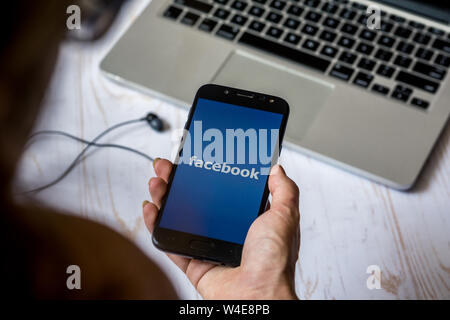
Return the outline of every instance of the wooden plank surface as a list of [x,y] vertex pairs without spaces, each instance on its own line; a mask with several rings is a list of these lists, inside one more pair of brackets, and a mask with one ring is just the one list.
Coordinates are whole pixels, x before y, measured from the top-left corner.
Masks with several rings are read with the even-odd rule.
[[[447,125],[415,188],[409,192],[396,191],[330,166],[293,151],[284,150],[279,161],[301,189],[301,247],[296,277],[297,293],[301,299],[398,299],[417,298],[421,299],[450,298],[450,129]],[[101,59],[144,7],[148,1],[135,1],[127,5],[114,27],[105,38],[92,45],[67,43],[63,46],[43,111],[36,129],[60,129],[90,140],[107,127],[124,120],[137,118],[149,111],[155,112],[174,129],[183,126],[187,116],[186,111],[147,95],[130,90],[114,83],[104,77],[98,67]],[[83,163],[58,185],[35,195],[36,199],[51,206],[104,223],[129,237],[163,268],[175,285],[180,297],[197,299],[199,296],[181,272],[160,252],[154,248],[141,216],[141,202],[148,198],[147,182],[154,174],[151,163],[143,158],[121,150],[103,149],[91,151]],[[17,187],[22,190],[42,185],[58,176],[84,146],[62,137],[44,137],[34,141],[24,154],[17,180]],[[157,133],[143,123],[123,128],[109,135],[104,141],[130,146],[155,157],[170,157],[171,132]],[[378,265],[381,270],[381,289],[369,290],[366,285],[368,265]]]

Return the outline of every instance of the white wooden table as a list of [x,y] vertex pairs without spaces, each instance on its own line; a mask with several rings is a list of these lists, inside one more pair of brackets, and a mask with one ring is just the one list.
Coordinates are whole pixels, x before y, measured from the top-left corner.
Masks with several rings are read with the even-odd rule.
[[[297,293],[301,299],[409,299],[450,298],[450,127],[447,126],[415,188],[409,192],[396,191],[335,168],[293,151],[283,150],[280,161],[301,189],[301,247],[296,276]],[[172,129],[182,127],[187,117],[187,111],[113,83],[102,75],[99,69],[100,60],[146,5],[148,1],[134,1],[127,5],[113,28],[104,39],[92,45],[68,43],[63,46],[42,114],[36,129],[62,129],[89,140],[109,126],[124,120],[143,116],[149,111],[155,112],[169,123]],[[163,268],[173,282],[180,297],[197,299],[199,296],[181,272],[160,252],[154,248],[141,216],[141,202],[149,198],[147,182],[154,173],[150,162],[138,156],[121,150],[101,149],[94,152],[61,183],[36,195],[36,199],[56,208],[104,223],[129,237]],[[62,137],[44,137],[35,141],[24,155],[17,179],[17,188],[26,189],[42,185],[60,174],[83,146],[76,142]],[[142,123],[123,128],[109,135],[104,141],[132,146],[154,157],[169,157],[172,145],[170,132],[157,133]],[[378,265],[381,270],[381,289],[369,290],[366,285],[368,265]]]

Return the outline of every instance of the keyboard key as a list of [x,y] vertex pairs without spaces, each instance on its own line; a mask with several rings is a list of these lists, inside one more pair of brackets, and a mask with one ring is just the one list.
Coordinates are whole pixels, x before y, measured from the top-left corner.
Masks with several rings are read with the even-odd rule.
[[359,62],[358,65],[358,67],[366,70],[371,71],[373,70],[376,64],[376,62],[367,58],[362,57]]
[[351,77],[355,70],[338,63],[336,64],[335,64],[333,68],[330,72],[330,75],[337,78],[342,79],[340,80],[348,81]]
[[273,8],[281,11],[286,6],[286,2],[284,1],[277,0],[273,0],[269,6]]
[[331,42],[333,42],[337,35],[336,33],[330,32],[332,31],[323,30],[320,35],[319,38],[326,41]]
[[300,24],[301,23],[297,20],[292,18],[287,18],[284,23],[284,27],[285,26],[289,28],[294,30],[297,29]]
[[413,68],[413,71],[423,74],[427,76],[438,80],[442,80],[445,78],[446,74],[446,70],[439,68],[417,61]]
[[339,20],[329,17],[328,17],[324,20],[323,25],[324,25],[332,29],[333,29],[337,28],[340,23]]
[[292,15],[299,16],[302,14],[303,10],[304,9],[300,7],[295,5],[291,5],[287,11],[288,13]]
[[236,10],[242,11],[247,7],[247,3],[239,0],[237,0],[232,3],[231,8],[232,8]]
[[394,64],[402,67],[407,68],[409,67],[412,61],[412,59],[401,55],[397,55],[397,56],[394,61]]
[[205,18],[200,24],[198,28],[201,30],[208,32],[210,32],[214,29],[217,24],[217,22],[211,19],[207,18]]
[[374,84],[372,87],[372,91],[383,95],[387,95],[389,92],[389,88],[379,84]]
[[201,1],[195,0],[175,0],[175,3],[200,11],[204,13],[209,13],[213,7],[212,5]]
[[418,32],[417,32],[412,40],[420,44],[427,45],[431,39],[431,37],[425,34]]
[[347,51],[343,51],[339,58],[340,61],[350,64],[350,65],[354,63],[357,57],[358,56],[354,54]]
[[331,2],[326,2],[321,9],[323,11],[332,14],[336,13],[339,7]]
[[241,30],[237,27],[223,24],[222,25],[218,30],[216,33],[219,36],[225,38],[229,40],[233,40],[239,32]]
[[443,51],[447,53],[450,53],[450,41],[447,41],[439,39],[435,39],[432,46],[437,49]]
[[224,5],[226,5],[227,4],[229,0],[214,0],[214,2]]
[[231,20],[231,22],[237,24],[241,26],[245,24],[247,22],[248,18],[238,14],[235,14]]
[[428,32],[437,36],[442,36],[446,33],[442,30],[437,28],[431,27],[430,26],[427,30]]
[[320,4],[320,0],[305,0],[304,3],[307,6],[315,8]]
[[285,38],[284,41],[294,45],[297,45],[301,39],[301,37],[293,33],[288,33]]
[[325,72],[330,64],[329,61],[320,57],[303,52],[295,49],[260,37],[247,32],[244,32],[242,36],[240,37],[239,42],[250,46],[258,49],[266,51],[274,55],[282,57],[303,65],[307,66],[320,71]]
[[429,105],[429,102],[426,101],[415,97],[411,100],[411,105],[413,105],[419,107],[423,109],[427,109]]
[[251,0],[255,2],[263,5],[266,4],[267,0]]
[[396,80],[415,87],[423,90],[430,93],[436,93],[439,87],[439,84],[433,81],[429,80],[423,78],[409,73],[404,71],[400,71],[396,76]]
[[267,35],[277,39],[282,35],[283,31],[284,30],[271,26],[266,33]]
[[366,55],[370,55],[374,48],[373,46],[366,44],[362,42],[360,42],[357,47],[356,50],[358,52]]
[[391,78],[395,71],[395,69],[391,67],[384,64],[380,64],[377,70],[377,74],[387,78]]
[[367,26],[367,22],[368,18],[365,13],[364,13],[360,15],[357,20],[358,23],[363,25],[366,26]]
[[249,24],[248,28],[255,31],[260,32],[264,29],[265,25],[264,23],[254,20]]
[[392,47],[394,44],[396,40],[394,38],[384,35],[378,39],[378,44],[388,47]]
[[193,25],[196,23],[199,18],[199,15],[195,14],[191,12],[187,12],[183,17],[181,20],[181,23],[192,26]]
[[435,62],[435,63],[441,65],[445,67],[449,67],[450,65],[450,57],[446,56],[442,54],[440,54],[436,57]]
[[414,50],[415,46],[413,44],[405,42],[406,41],[400,41],[398,45],[397,46],[396,50],[401,52],[404,53],[409,54]]
[[409,98],[413,91],[412,89],[399,85],[397,85],[394,90],[391,96],[395,99],[400,100],[406,102]]
[[385,32],[387,33],[391,31],[393,27],[393,24],[385,21],[381,21],[380,26],[381,31]]
[[359,35],[360,38],[365,40],[369,41],[369,42],[374,40],[376,36],[376,32],[371,31],[366,29],[363,29]]
[[355,40],[344,36],[343,36],[339,39],[338,44],[338,45],[343,46],[343,47],[351,49],[355,43]]
[[363,72],[359,72],[356,76],[353,81],[353,83],[359,86],[366,88],[369,86],[372,81],[374,77],[371,75]]
[[430,60],[433,55],[433,51],[425,49],[426,48],[419,48],[416,53],[415,56],[421,59],[428,60],[426,61]]
[[163,15],[168,18],[173,19],[177,19],[180,14],[181,14],[182,11],[183,10],[174,6],[169,6],[166,10]]
[[397,27],[394,33],[394,34],[398,36],[406,39],[409,38],[412,32],[411,30],[400,26],[398,27]]
[[354,19],[355,15],[356,17],[356,12],[348,8],[343,8],[339,14],[339,16],[345,19],[350,20]]
[[319,42],[310,39],[306,39],[302,46],[304,48],[312,51],[316,51],[320,44]]
[[257,17],[261,17],[264,13],[266,11],[262,8],[257,6],[252,6],[249,10],[248,12],[249,14]]
[[319,28],[309,24],[305,24],[301,31],[306,34],[309,35],[313,36],[317,33],[318,29]]
[[409,21],[408,24],[410,27],[421,30],[425,28],[425,25],[416,21]]
[[389,14],[389,19],[398,23],[403,23],[407,20],[405,18],[392,14],[390,16]]
[[266,20],[271,21],[269,22],[277,23],[282,19],[282,15],[274,12],[269,12],[267,16],[266,15]]
[[229,16],[230,12],[224,9],[220,8],[219,8],[214,12],[214,16],[220,19],[223,19],[224,20]]
[[358,10],[362,11],[366,11],[367,7],[366,5],[360,3],[354,2],[352,2],[352,7]]
[[339,50],[336,48],[328,45],[324,45],[320,53],[329,57],[334,58],[338,52]]
[[375,52],[375,57],[381,60],[388,62],[392,57],[393,53],[389,51],[381,49],[378,49],[376,53]]
[[305,15],[304,19],[314,22],[318,22],[321,18],[323,16],[319,13],[312,11],[310,11]]
[[341,31],[348,34],[354,35],[358,30],[358,26],[349,23],[345,23],[341,28]]

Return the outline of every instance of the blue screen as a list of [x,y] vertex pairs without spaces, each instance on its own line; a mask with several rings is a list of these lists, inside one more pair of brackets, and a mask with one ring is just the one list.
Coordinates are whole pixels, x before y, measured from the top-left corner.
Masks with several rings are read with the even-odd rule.
[[171,185],[160,223],[160,227],[235,243],[243,244],[249,227],[258,214],[274,152],[278,152],[276,146],[283,115],[276,113],[199,98],[197,103],[183,148],[182,154]]

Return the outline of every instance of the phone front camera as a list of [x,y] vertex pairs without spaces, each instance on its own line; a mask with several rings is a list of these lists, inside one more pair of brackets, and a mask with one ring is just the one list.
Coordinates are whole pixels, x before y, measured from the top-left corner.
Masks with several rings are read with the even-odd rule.
[[228,95],[229,93],[228,89],[227,91],[226,89],[224,92],[225,95]]

